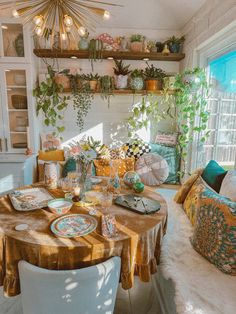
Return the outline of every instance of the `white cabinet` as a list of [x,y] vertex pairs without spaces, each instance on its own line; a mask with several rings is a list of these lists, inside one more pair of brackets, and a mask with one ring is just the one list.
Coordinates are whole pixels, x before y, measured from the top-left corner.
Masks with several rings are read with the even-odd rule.
[[28,157],[24,155],[27,148],[30,148],[35,153],[37,149],[35,145],[36,140],[35,131],[35,123],[36,119],[34,99],[32,94],[34,83],[34,68],[31,62],[31,40],[30,35],[22,25],[19,20],[12,19],[0,20],[0,193],[2,193],[26,184],[30,184],[34,182],[35,160],[35,155]]
[[29,78],[32,77],[31,73],[31,69],[29,65],[19,64],[15,65],[9,64],[0,64],[1,99],[2,125],[0,134],[1,142],[3,143],[2,148],[2,152],[17,153],[24,153],[27,147],[28,147],[34,150],[34,127],[33,123],[34,119],[34,109],[32,93],[32,89],[30,88],[31,82]]

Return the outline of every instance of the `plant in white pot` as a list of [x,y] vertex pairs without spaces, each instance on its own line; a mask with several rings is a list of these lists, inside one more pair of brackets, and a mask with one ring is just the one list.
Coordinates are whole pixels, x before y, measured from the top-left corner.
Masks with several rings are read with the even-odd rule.
[[135,34],[130,37],[130,50],[134,52],[142,52],[143,50],[143,41],[144,37],[142,35],[138,34]]
[[114,60],[115,64],[115,67],[113,68],[115,76],[115,85],[116,89],[123,89],[127,88],[128,84],[128,76],[131,72],[129,69],[130,65],[127,65],[125,66],[122,60]]

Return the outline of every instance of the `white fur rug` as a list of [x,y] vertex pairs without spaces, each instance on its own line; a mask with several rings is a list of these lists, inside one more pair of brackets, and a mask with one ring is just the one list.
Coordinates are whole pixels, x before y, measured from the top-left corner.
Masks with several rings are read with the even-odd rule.
[[177,205],[172,199],[176,191],[164,189],[158,189],[158,192],[162,194],[166,199],[168,203],[169,217],[167,234],[164,238],[164,242],[162,247],[161,264],[161,271],[163,276],[167,279],[171,278],[174,282],[175,286],[175,300],[177,313],[184,314],[236,314],[236,277],[224,274],[218,270],[215,266],[211,264],[194,250],[191,245],[189,239],[192,233],[192,227],[186,215],[185,215],[181,205]]

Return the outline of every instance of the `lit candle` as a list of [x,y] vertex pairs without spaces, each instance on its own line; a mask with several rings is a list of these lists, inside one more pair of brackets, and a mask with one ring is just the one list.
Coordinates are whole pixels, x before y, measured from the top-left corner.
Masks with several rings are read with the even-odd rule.
[[74,190],[74,194],[75,196],[79,196],[80,194],[80,189],[81,191],[80,187],[75,187]]

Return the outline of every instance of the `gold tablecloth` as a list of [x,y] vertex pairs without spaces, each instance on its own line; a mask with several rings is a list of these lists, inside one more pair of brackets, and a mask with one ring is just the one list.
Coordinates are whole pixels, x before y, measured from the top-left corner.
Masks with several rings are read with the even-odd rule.
[[[14,296],[20,293],[20,289],[18,269],[18,261],[23,260],[43,268],[54,270],[70,270],[85,267],[99,263],[113,256],[121,256],[121,281],[123,289],[130,289],[133,285],[134,275],[138,275],[142,281],[148,282],[152,274],[156,272],[159,259],[162,239],[165,233],[167,222],[167,206],[165,201],[160,195],[146,188],[142,195],[161,201],[161,208],[159,212],[151,215],[140,215],[117,206],[113,205],[110,211],[115,214],[118,228],[118,235],[115,239],[109,240],[105,238],[101,235],[101,211],[95,217],[98,221],[98,225],[97,230],[86,236],[70,239],[61,238],[54,236],[50,230],[50,223],[59,216],[51,213],[47,208],[29,212],[20,212],[15,210],[12,206],[8,196],[0,197],[0,286],[3,285],[5,295],[10,296]],[[88,214],[88,210],[74,205],[69,213],[79,213]],[[29,226],[29,229],[25,231],[16,231],[15,226],[26,222]],[[51,191],[55,196],[60,197],[64,195],[59,189]]]

